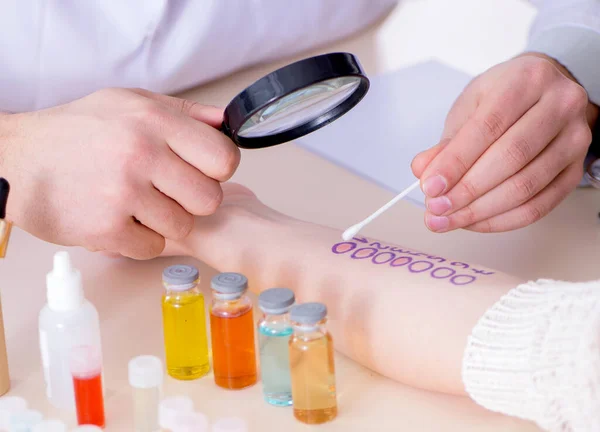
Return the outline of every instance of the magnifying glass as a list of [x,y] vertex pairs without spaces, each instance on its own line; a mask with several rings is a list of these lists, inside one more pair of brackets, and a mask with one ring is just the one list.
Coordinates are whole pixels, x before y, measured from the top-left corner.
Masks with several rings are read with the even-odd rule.
[[269,147],[293,140],[310,133],[332,122],[343,115],[359,103],[369,89],[369,82],[357,58],[349,53],[331,53],[305,59],[283,67],[263,77],[248,87],[234,98],[225,109],[221,130],[241,148],[252,149]]
[[588,182],[594,187],[600,189],[600,158],[598,158],[589,163],[585,172],[585,177]]

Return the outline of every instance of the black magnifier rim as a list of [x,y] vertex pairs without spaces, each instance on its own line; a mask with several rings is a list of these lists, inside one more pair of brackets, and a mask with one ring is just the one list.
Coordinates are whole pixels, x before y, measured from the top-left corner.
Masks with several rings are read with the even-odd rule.
[[[263,77],[248,87],[234,98],[225,109],[222,130],[228,136],[241,148],[252,149],[269,147],[293,140],[310,133],[329,124],[347,112],[360,102],[369,89],[370,83],[358,60],[353,54],[342,52],[337,52],[304,59],[281,68]],[[292,93],[324,81],[342,77],[360,77],[359,85],[351,95],[341,103],[330,110],[315,118],[294,128],[276,134],[259,137],[242,137],[238,135],[238,131],[250,117],[263,108]]]

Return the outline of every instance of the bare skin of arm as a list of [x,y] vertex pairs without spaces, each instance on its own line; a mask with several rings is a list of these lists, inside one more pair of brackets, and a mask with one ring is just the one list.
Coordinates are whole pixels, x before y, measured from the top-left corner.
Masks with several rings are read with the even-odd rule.
[[317,301],[326,303],[329,311],[330,328],[337,349],[348,357],[381,374],[414,387],[455,394],[465,394],[461,378],[461,362],[470,331],[488,308],[521,281],[516,278],[478,266],[454,261],[450,258],[431,255],[360,237],[351,242],[344,243],[338,230],[296,220],[275,211],[262,204],[249,190],[239,185],[226,183],[224,203],[214,215],[197,219],[192,233],[183,241],[167,242],[166,255],[191,255],[221,271],[237,271],[249,276],[251,290],[256,293],[275,286],[284,286],[295,290],[298,302]]

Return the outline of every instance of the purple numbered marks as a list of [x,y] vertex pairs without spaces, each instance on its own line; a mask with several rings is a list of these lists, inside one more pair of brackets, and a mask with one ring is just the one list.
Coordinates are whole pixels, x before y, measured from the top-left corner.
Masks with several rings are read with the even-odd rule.
[[387,266],[395,268],[402,268],[413,274],[426,274],[435,279],[444,280],[454,285],[467,285],[476,281],[479,276],[485,276],[495,274],[491,271],[476,269],[463,262],[451,261],[444,258],[393,246],[369,240],[363,237],[355,237],[351,240],[337,243],[332,246],[332,253],[339,255],[346,255],[355,260],[364,260],[378,266]]

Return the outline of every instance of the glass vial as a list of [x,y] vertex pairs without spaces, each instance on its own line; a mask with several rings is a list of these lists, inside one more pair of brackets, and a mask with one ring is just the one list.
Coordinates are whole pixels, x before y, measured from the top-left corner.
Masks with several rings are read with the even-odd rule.
[[163,273],[163,284],[166,290],[162,300],[164,341],[165,345],[167,373],[172,377],[181,380],[192,380],[206,375],[210,369],[206,327],[205,303],[203,295],[198,286],[199,282],[199,272],[196,267],[185,265],[174,265],[165,269]]
[[307,303],[294,306],[291,310],[290,316],[294,330],[294,333],[289,343],[294,415],[299,421],[308,424],[320,424],[333,420],[337,413],[333,341],[326,329],[326,320],[327,310],[325,305],[320,303]]
[[212,278],[211,285],[213,292],[210,314],[214,377],[216,385],[226,389],[241,389],[255,384],[257,380],[257,371],[252,303],[246,294],[248,283],[247,277],[237,273],[222,273]]
[[177,425],[177,417],[185,413],[191,413],[194,409],[193,401],[189,397],[183,396],[172,396],[174,397],[169,397],[162,400],[159,405],[159,424],[163,431],[173,432]]
[[70,368],[72,376],[77,417],[77,421],[79,425],[95,425],[103,428],[105,424],[104,397],[103,393],[102,372],[102,360],[100,350],[93,346],[87,345],[74,348],[71,353]]
[[294,293],[288,288],[273,288],[262,292],[259,297],[259,306],[263,314],[258,324],[259,345],[261,377],[265,401],[276,406],[292,406],[291,382],[289,360],[289,341],[293,331],[289,318],[289,311],[295,301]]
[[128,377],[130,385],[133,390],[133,408],[134,432],[156,432],[160,430],[158,414],[163,380],[163,368],[162,361],[157,357],[149,355],[144,355],[133,358],[129,361],[128,368]]

